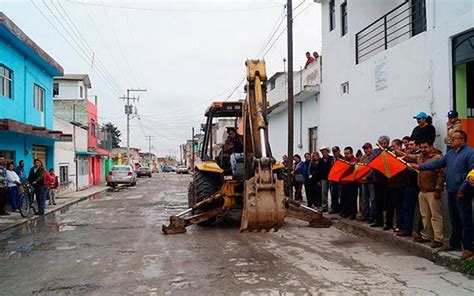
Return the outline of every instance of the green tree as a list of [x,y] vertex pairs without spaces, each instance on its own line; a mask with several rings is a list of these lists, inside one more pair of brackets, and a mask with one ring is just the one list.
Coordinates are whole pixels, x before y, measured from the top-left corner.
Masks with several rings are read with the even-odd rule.
[[120,147],[120,143],[121,141],[120,136],[121,138],[121,132],[113,123],[109,122],[105,124],[105,130],[111,134],[112,142],[112,148],[116,148]]

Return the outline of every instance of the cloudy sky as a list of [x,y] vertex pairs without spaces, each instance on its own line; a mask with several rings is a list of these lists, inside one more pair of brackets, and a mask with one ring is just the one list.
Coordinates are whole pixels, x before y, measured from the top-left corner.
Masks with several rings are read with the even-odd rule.
[[[232,1],[134,1],[118,0],[114,1],[58,0],[0,0],[0,9],[37,43],[63,66],[65,73],[89,73],[92,81],[92,94],[99,97],[99,116],[102,123],[111,121],[122,130],[125,145],[126,120],[123,103],[118,97],[124,95],[127,88],[147,88],[147,93],[138,93],[140,100],[136,105],[139,116],[131,121],[131,146],[149,150],[144,136],[154,136],[153,153],[179,156],[179,144],[190,138],[192,126],[198,127],[204,119],[203,112],[210,101],[244,97],[241,82],[245,73],[244,61],[248,58],[265,57],[268,74],[283,70],[283,59],[286,55],[286,20],[282,21],[286,1],[276,0]],[[305,63],[305,51],[321,50],[320,6],[312,1],[294,0],[294,48],[295,70]]]

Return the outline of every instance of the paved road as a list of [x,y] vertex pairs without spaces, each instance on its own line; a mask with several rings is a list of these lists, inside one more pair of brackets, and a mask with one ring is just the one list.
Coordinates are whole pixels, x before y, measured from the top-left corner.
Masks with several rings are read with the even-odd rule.
[[184,234],[169,236],[161,234],[160,225],[166,222],[169,214],[178,212],[186,207],[186,185],[191,177],[172,174],[162,175],[141,179],[136,187],[119,189],[73,206],[62,212],[45,218],[36,224],[19,228],[0,234],[0,295],[124,295],[309,295],[321,293],[325,295],[348,295],[359,294],[474,295],[474,281],[465,276],[382,244],[341,232],[333,227],[328,229],[308,229],[305,223],[290,219],[283,229],[276,233],[239,233],[237,227],[227,222],[218,227],[208,228],[193,226]]

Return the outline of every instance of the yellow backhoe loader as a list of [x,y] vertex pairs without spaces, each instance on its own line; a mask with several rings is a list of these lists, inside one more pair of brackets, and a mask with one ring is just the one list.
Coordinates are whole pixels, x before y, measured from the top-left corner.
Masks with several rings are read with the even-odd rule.
[[[266,85],[267,78],[264,60],[246,60],[247,72],[246,99],[229,102],[225,101],[212,103],[205,113],[207,120],[203,126],[204,134],[203,142],[200,148],[200,157],[194,169],[194,175],[188,191],[188,199],[189,209],[170,217],[170,224],[161,228],[165,234],[185,233],[187,226],[194,224],[208,224],[214,222],[216,217],[232,210],[237,209],[242,211],[240,231],[263,231],[277,230],[283,226],[285,217],[291,217],[307,221],[311,227],[330,227],[330,221],[322,215],[320,211],[304,206],[300,202],[288,199],[285,195],[285,167],[272,157],[268,136]],[[227,140],[219,152],[215,151],[213,143],[213,124],[218,118],[234,119],[233,137]],[[240,125],[242,130],[241,137],[236,128]]]

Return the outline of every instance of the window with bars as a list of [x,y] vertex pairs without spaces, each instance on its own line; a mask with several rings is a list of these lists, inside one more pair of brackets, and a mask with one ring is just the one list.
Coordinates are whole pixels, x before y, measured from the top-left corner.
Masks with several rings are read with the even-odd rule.
[[68,183],[69,181],[69,166],[67,164],[63,164],[59,166],[59,182],[62,183]]
[[345,0],[341,5],[341,36],[343,36],[347,34],[348,30],[347,10],[347,3]]
[[3,96],[8,98],[12,98],[12,86],[13,78],[12,71],[8,68],[1,64],[0,65],[0,96]]
[[34,94],[33,107],[38,110],[42,112],[44,112],[44,89],[39,86],[35,84],[34,85]]
[[335,10],[335,0],[331,0],[329,3],[329,26],[331,32],[335,27],[336,23]]

